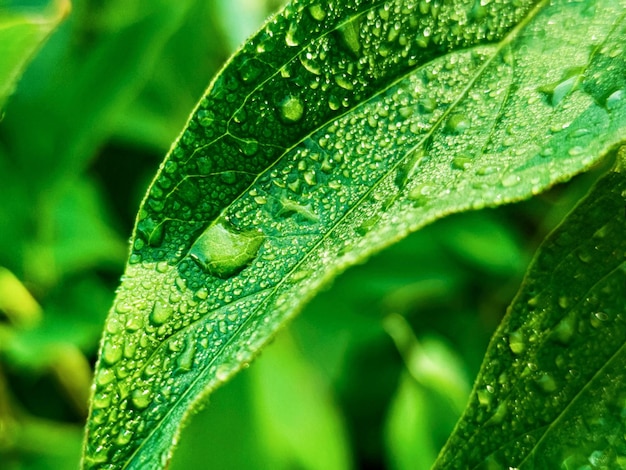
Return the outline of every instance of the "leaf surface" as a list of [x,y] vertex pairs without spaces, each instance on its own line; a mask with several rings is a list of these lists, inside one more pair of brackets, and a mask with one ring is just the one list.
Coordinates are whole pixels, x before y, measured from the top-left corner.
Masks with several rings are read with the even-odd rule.
[[326,282],[340,271],[424,225],[447,214],[526,198],[589,167],[622,139],[626,120],[624,93],[624,1],[588,2],[448,3],[362,1],[344,3],[294,2],[276,16],[236,54],[213,83],[160,169],[139,211],[129,262],[103,337],[85,446],[86,468],[159,468],[168,462],[180,425],[192,405],[249,362],[274,333]]
[[71,3],[67,0],[54,0],[44,7],[37,9],[33,8],[27,9],[5,4],[5,2],[0,3],[0,43],[2,47],[2,54],[0,54],[0,109],[2,109],[7,98],[13,91],[15,85],[28,61],[37,49],[45,40],[50,33],[69,12]]
[[626,428],[623,411],[626,405],[625,375],[626,357],[626,260],[626,218],[624,212],[626,200],[626,153],[622,153],[618,169],[599,180],[588,196],[545,241],[530,267],[523,285],[498,331],[493,337],[467,408],[434,468],[520,468],[583,468],[590,463],[596,468],[623,468],[626,463],[626,450],[621,442]]

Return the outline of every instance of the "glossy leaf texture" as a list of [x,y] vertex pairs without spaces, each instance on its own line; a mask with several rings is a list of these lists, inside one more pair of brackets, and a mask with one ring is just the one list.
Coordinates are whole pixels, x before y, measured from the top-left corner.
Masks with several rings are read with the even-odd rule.
[[491,342],[467,409],[434,468],[524,468],[623,468],[626,464],[626,449],[624,445],[626,393],[626,311],[626,236],[626,218],[624,211],[626,200],[626,153],[622,153],[618,168],[599,180],[588,196],[544,242],[529,269],[522,287],[503,322]]
[[626,123],[624,2],[518,2],[512,3],[448,2],[444,4],[398,0],[394,2],[294,2],[277,15],[233,57],[211,86],[162,165],[139,211],[129,262],[105,328],[86,438],[84,465],[88,468],[158,468],[167,464],[182,421],[194,404],[250,361],[267,341],[322,285],[345,268],[445,214],[523,199],[590,167],[623,138]]
[[2,50],[0,57],[0,109],[2,109],[7,98],[12,93],[16,83],[28,61],[52,31],[70,11],[70,0],[55,0],[41,8],[23,7],[4,1],[0,3],[0,43]]

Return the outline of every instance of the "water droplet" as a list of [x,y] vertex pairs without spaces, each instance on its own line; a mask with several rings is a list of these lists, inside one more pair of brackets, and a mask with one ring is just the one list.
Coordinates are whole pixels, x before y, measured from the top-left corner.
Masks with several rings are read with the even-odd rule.
[[361,45],[359,40],[360,18],[356,16],[356,18],[342,25],[338,30],[342,39],[344,43],[352,53],[356,56],[358,56],[360,51]]
[[326,16],[326,12],[320,4],[315,3],[309,7],[309,12],[313,18],[314,19],[318,21],[322,21]]
[[213,124],[215,120],[215,116],[213,112],[208,110],[200,110],[198,113],[198,118],[201,126],[205,127],[209,127]]
[[194,243],[189,252],[189,256],[212,275],[222,278],[228,278],[238,273],[248,265],[256,256],[265,238],[260,231],[238,231],[223,219],[218,219],[205,230]]
[[247,156],[251,156],[255,154],[258,150],[258,142],[255,140],[249,140],[244,142],[244,143],[241,147],[243,153]]
[[468,157],[464,156],[458,156],[460,157],[455,157],[452,162],[452,167],[455,169],[460,170],[464,170],[470,167],[472,163],[472,159]]
[[127,429],[123,429],[118,435],[116,439],[116,443],[121,446],[123,446],[129,443],[132,437],[133,433],[132,431]]
[[319,217],[312,208],[311,204],[303,205],[289,199],[285,198],[280,200],[282,208],[277,215],[284,217],[290,216],[296,214],[308,221],[315,222],[319,222]]
[[161,245],[163,241],[165,232],[164,229],[164,224],[156,222],[152,217],[145,217],[140,220],[137,225],[137,231],[144,239],[149,245],[153,247],[157,247]]
[[537,91],[546,95],[548,102],[551,106],[556,106],[573,90],[579,79],[581,73],[585,70],[580,67],[575,67],[567,70],[563,75],[561,79],[555,82],[538,88]]
[[446,129],[449,133],[456,134],[460,134],[466,131],[470,126],[470,121],[468,117],[462,114],[452,114],[449,118],[446,124]]
[[597,328],[601,327],[609,318],[609,316],[604,312],[596,312],[591,314],[590,322],[591,322],[592,327]]
[[99,392],[94,395],[93,400],[93,404],[94,408],[99,409],[107,408],[111,405],[112,399],[111,394],[106,392]]
[[140,388],[134,390],[131,394],[131,399],[132,403],[136,409],[144,409],[148,407],[152,401],[152,394],[150,389],[144,389]]
[[557,383],[551,374],[544,373],[535,381],[543,391],[547,393],[551,393],[557,390],[558,386]]
[[168,303],[157,300],[154,304],[150,313],[150,321],[153,325],[158,326],[162,325],[169,320],[174,312],[174,310]]
[[300,41],[298,37],[298,28],[297,30],[298,23],[294,22],[292,22],[286,34],[285,39],[287,46],[292,47],[298,46],[300,43]]
[[493,392],[485,388],[477,391],[477,397],[480,405],[483,406],[488,406],[490,405],[493,398]]
[[576,319],[574,315],[570,314],[562,319],[554,328],[552,333],[552,337],[556,340],[564,344],[568,344],[571,340],[575,332]]
[[293,96],[289,96],[283,100],[280,106],[280,115],[284,121],[290,123],[294,123],[302,119],[304,111],[304,106],[302,102],[298,97]]
[[105,342],[102,352],[102,360],[109,365],[113,365],[121,359],[123,351],[121,346],[109,340],[109,341]]
[[186,372],[191,370],[192,368],[196,350],[195,345],[193,341],[188,341],[185,348],[179,356],[177,362],[179,372],[180,371]]
[[220,176],[221,180],[226,184],[234,184],[237,180],[237,174],[233,171],[225,171],[220,174]]
[[217,367],[217,368],[215,372],[215,375],[218,381],[226,381],[230,375],[232,368],[229,364],[222,364]]
[[519,354],[525,351],[526,347],[525,339],[523,334],[519,330],[512,332],[509,336],[509,346],[511,350],[514,354]]
[[502,178],[501,181],[502,186],[506,188],[516,186],[519,182],[520,184],[521,179],[519,175],[513,173],[509,173]]
[[608,111],[613,111],[617,109],[624,100],[625,94],[626,94],[624,90],[617,90],[608,96],[605,103],[605,106]]
[[105,369],[103,368],[97,373],[96,380],[97,385],[102,386],[106,385],[110,383],[115,380],[115,375],[112,369]]

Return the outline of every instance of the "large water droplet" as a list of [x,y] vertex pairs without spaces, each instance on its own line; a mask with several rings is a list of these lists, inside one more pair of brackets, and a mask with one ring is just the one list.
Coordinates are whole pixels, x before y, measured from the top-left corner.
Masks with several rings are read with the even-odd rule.
[[236,274],[246,267],[256,256],[265,238],[260,231],[238,231],[223,219],[218,219],[203,232],[190,249],[189,256],[212,275],[222,278],[227,278]]

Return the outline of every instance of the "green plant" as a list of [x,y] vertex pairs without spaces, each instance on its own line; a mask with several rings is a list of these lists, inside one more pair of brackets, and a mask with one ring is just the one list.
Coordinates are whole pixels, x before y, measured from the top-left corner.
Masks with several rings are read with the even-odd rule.
[[[182,423],[207,395],[249,363],[274,334],[338,273],[445,215],[526,200],[580,173],[589,172],[589,178],[572,187],[570,199],[582,201],[543,242],[508,313],[494,335],[466,409],[433,468],[615,468],[625,465],[623,368],[626,230],[623,136],[626,123],[626,70],[624,2],[595,2],[293,2],[246,43],[217,76],[159,169],[137,215],[128,264],[106,324],[96,371],[83,457],[86,468],[161,468],[168,463]],[[384,273],[377,284],[395,286],[385,320],[374,322],[392,338],[406,363],[387,421],[389,465],[399,469],[432,465],[437,448],[428,450],[424,459],[410,449],[419,438],[435,446],[425,435],[432,428],[445,435],[450,427],[419,423],[435,402],[445,420],[453,422],[468,396],[463,369],[444,341],[413,336],[409,310],[436,311],[423,300],[412,298]],[[320,429],[332,430],[332,440],[316,435],[318,448],[332,449],[327,461],[279,430],[267,431],[269,454],[282,452],[303,467],[338,468],[351,466],[341,425],[328,410],[319,418],[295,405],[285,414],[278,405],[262,415],[271,398],[258,394],[257,420],[272,424],[313,420]],[[498,272],[517,273],[525,255],[518,253],[504,259],[516,247],[515,237],[486,237],[473,248],[471,235],[456,242],[461,255],[498,279]],[[439,277],[425,270],[411,292],[426,298],[452,292],[463,286],[446,266]],[[439,225],[422,256],[426,259],[467,225]],[[280,365],[315,390],[311,375],[289,357],[295,349],[288,341]],[[97,140],[91,132],[84,130],[64,154],[71,163]],[[284,397],[286,393],[267,365],[255,390]],[[477,231],[507,233],[490,215],[479,215]],[[136,23],[146,41],[165,36],[149,21]],[[173,12],[155,7],[154,21],[177,25]],[[357,278],[349,290],[365,296],[366,280]],[[115,86],[127,93],[126,76],[120,73]],[[93,105],[104,117],[108,108],[97,101]],[[283,439],[296,450],[279,451]],[[395,260],[392,272],[402,272],[402,261]],[[332,356],[317,352],[326,365]],[[581,194],[597,179],[587,197]]]

